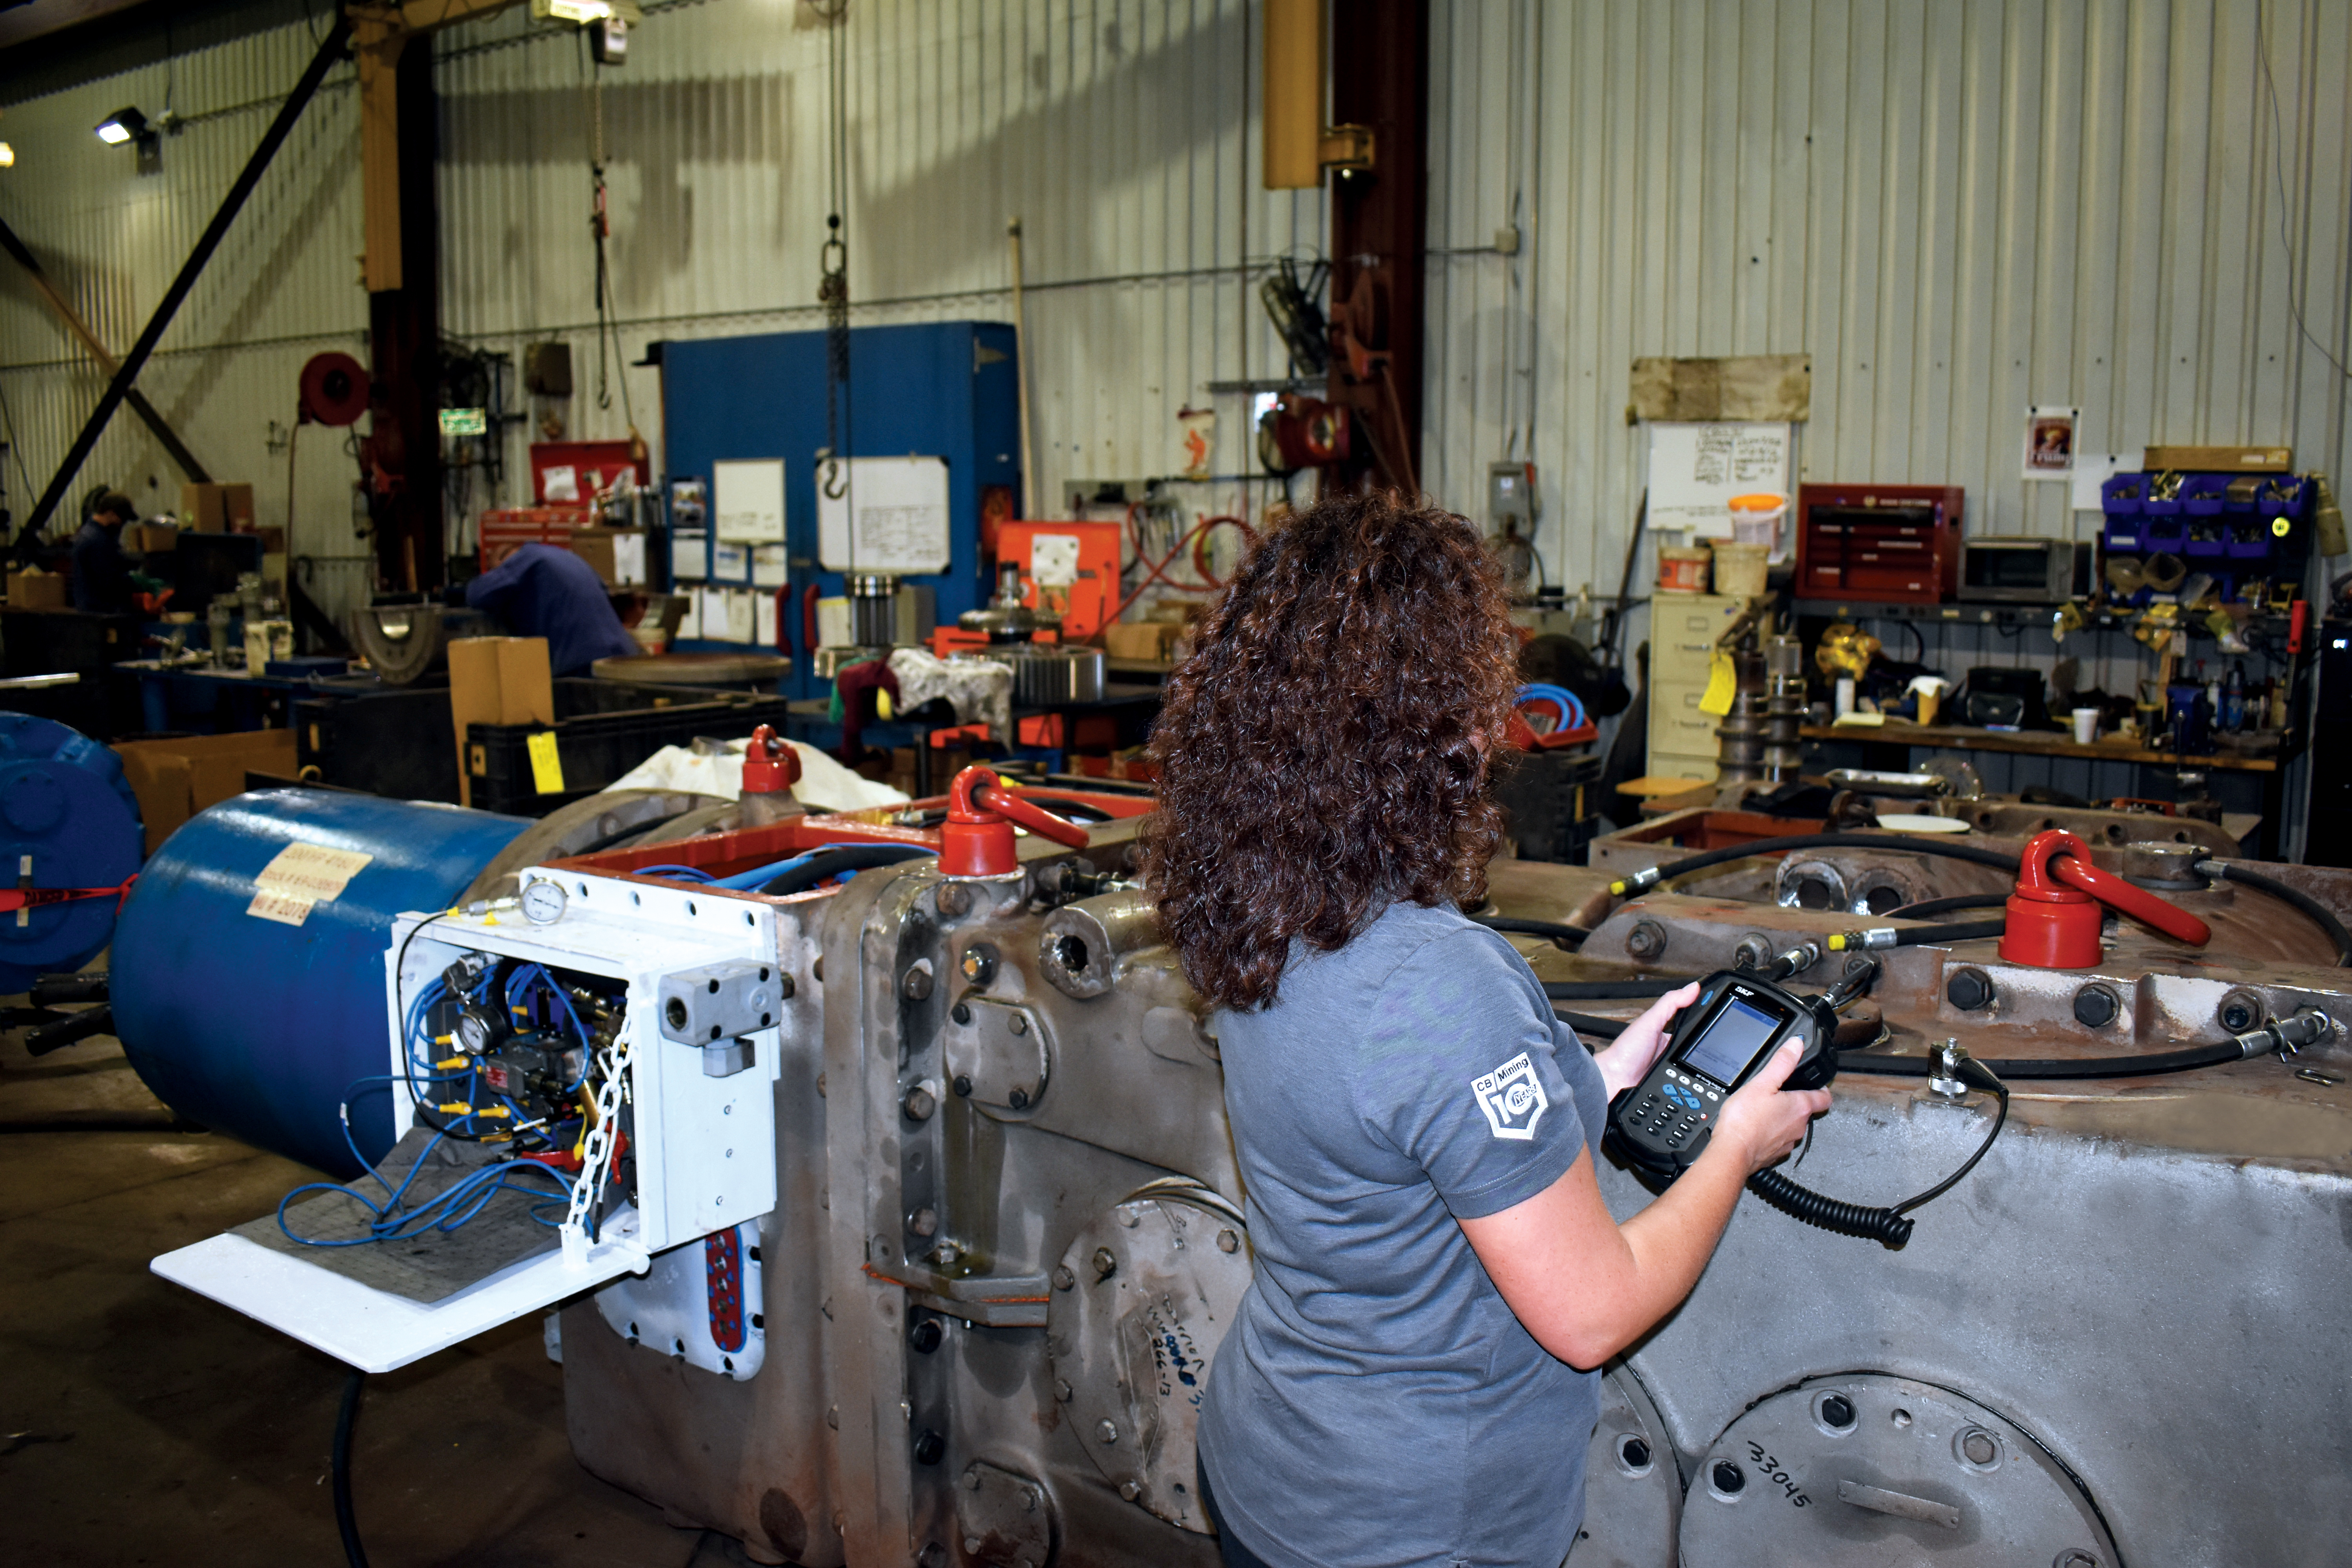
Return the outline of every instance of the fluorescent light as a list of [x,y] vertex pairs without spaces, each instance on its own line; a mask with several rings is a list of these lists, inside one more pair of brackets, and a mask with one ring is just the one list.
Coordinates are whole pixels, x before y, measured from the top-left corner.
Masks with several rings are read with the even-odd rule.
[[549,19],[583,24],[607,19],[614,14],[611,0],[544,0],[544,10],[539,14]]
[[95,132],[101,141],[110,145],[121,145],[131,142],[147,132],[148,127],[146,117],[133,106],[116,110],[95,126]]
[[0,169],[12,168],[16,160],[13,146],[5,142],[0,142]]

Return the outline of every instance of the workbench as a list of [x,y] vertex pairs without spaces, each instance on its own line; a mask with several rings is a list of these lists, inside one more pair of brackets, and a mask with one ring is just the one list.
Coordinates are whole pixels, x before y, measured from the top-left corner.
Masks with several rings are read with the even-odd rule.
[[[932,773],[932,737],[937,731],[962,729],[963,721],[921,722],[895,718],[867,721],[860,727],[861,744],[881,750],[908,745],[916,753],[915,798],[926,798],[936,792]],[[1024,720],[1054,715],[1064,717],[1066,735],[1075,729],[1076,720],[1147,705],[1156,709],[1162,694],[1157,686],[1108,682],[1101,700],[1090,702],[1014,707],[1012,717],[1015,733]],[[789,737],[837,755],[842,741],[842,725],[830,716],[830,699],[796,700],[790,704]],[[1063,748],[1045,750],[1049,772],[1064,771]],[[1015,754],[1037,754],[1040,749],[1014,746]]]

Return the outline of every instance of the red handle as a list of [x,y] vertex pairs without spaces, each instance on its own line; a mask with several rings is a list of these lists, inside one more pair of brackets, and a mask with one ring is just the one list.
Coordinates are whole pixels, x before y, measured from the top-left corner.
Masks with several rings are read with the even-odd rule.
[[2108,906],[2182,942],[2201,947],[2210,942],[2211,933],[2207,922],[2193,914],[2124,879],[2097,868],[2086,857],[2070,854],[2052,858],[2049,868],[2051,874]]
[[1068,847],[1084,848],[1090,842],[1087,827],[1052,814],[1002,787],[997,775],[986,768],[968,767],[958,773],[950,791],[950,819],[975,822],[986,820],[981,813],[993,813]]
[[1086,827],[1053,815],[1003,789],[992,771],[978,765],[963,768],[950,784],[949,817],[941,828],[940,870],[949,879],[997,880],[1018,879],[1019,870],[1012,825],[1015,822],[1044,837],[1076,849],[1085,847],[1089,841]]

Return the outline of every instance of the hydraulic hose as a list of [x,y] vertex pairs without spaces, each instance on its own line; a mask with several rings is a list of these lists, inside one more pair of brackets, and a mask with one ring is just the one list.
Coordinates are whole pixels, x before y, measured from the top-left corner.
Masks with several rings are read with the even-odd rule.
[[1470,915],[1469,919],[1476,923],[1499,932],[1539,936],[1580,942],[1591,935],[1590,930],[1565,923],[1490,915]]
[[1611,884],[1611,894],[1627,898],[1666,881],[1718,865],[1778,852],[1818,848],[1869,848],[1930,855],[1969,861],[2014,875],[2021,868],[2017,858],[1994,851],[1924,836],[1825,832],[1757,840],[1707,851],[1661,866],[1651,867]]
[[2011,894],[2004,892],[1968,894],[1927,900],[1892,910],[1878,918],[1886,919],[1925,920],[1939,915],[1970,910],[2004,908]]
[[2337,949],[2337,966],[2352,966],[2352,933],[2330,910],[2304,891],[2280,880],[2222,861],[2210,859],[2199,862],[2195,868],[2200,874],[2234,881],[2292,905],[2321,927]]
[[781,896],[803,891],[846,871],[868,868],[935,855],[936,851],[916,844],[834,844],[813,851],[800,862],[761,887],[759,891],[769,896]]
[[1953,922],[1906,927],[1876,927],[1832,934],[1825,944],[1830,952],[1874,950],[2000,937],[2006,931],[2006,917],[2000,920]]
[[[2135,1056],[2075,1058],[2011,1058],[1981,1060],[1980,1066],[2006,1079],[2091,1079],[2164,1075],[2246,1060],[2271,1052],[2293,1053],[2334,1033],[2335,1026],[2326,1014],[2314,1010],[2252,1030],[2226,1041],[2172,1051]],[[1842,1053],[1842,1070],[1902,1077],[1927,1077],[1937,1068],[1930,1057],[1880,1056],[1860,1051]]]
[[1552,1001],[1648,999],[1665,995],[1681,989],[1699,976],[1662,979],[1631,979],[1589,982],[1542,982],[1545,995]]

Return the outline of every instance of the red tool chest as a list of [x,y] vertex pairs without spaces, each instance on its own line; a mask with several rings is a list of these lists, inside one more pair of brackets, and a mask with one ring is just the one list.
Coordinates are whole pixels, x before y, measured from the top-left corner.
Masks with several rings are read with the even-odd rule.
[[1870,484],[1810,484],[1800,487],[1796,563],[1796,595],[1804,598],[1842,597],[1892,603],[1936,604],[1953,598],[1957,585],[1965,493],[1960,487]]

